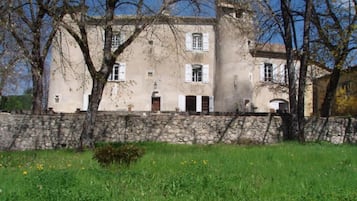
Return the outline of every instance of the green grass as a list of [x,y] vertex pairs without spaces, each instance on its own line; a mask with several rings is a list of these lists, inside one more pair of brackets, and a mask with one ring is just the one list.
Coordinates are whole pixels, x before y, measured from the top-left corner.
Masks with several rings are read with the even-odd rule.
[[92,159],[92,152],[77,153],[66,150],[11,152],[0,152],[0,200],[32,201],[51,200],[77,201],[82,200],[140,200],[159,201],[180,200],[184,201],[193,200],[211,201],[225,200],[270,200],[275,201],[304,200],[357,200],[357,147],[350,145],[313,144],[301,145],[293,143],[265,146],[207,145],[175,145],[155,143],[145,143],[139,145],[145,147],[146,153],[139,161],[128,168],[124,167],[112,166],[105,168],[100,167],[98,163]]

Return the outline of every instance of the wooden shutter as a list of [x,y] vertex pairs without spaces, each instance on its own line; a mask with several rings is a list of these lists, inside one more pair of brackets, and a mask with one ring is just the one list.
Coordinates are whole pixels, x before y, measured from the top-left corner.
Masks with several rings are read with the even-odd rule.
[[87,111],[89,103],[89,94],[84,94],[83,97],[83,108],[81,108],[85,111]]
[[202,96],[196,96],[196,112],[202,112]]
[[186,33],[185,41],[186,43],[186,50],[188,51],[192,51],[193,47],[192,48],[193,43],[192,45],[193,41],[192,40],[192,33]]
[[279,79],[280,83],[284,84],[285,82],[285,65],[283,64],[282,63],[279,67],[279,71],[280,81]]
[[203,51],[208,51],[209,49],[209,33],[203,33]]
[[188,82],[192,82],[192,65],[190,64],[186,64],[185,67],[185,81]]
[[273,77],[272,81],[277,83],[280,82],[280,77],[279,72],[280,74],[279,66],[275,64],[272,64],[273,72]]
[[126,79],[126,63],[120,63],[119,70],[118,80],[121,81],[125,81]]
[[125,38],[125,33],[124,32],[120,32],[120,45],[124,43],[126,39]]
[[179,95],[178,98],[178,107],[180,112],[185,112],[186,106],[186,102],[185,104],[186,100],[186,97],[183,95]]
[[214,96],[210,96],[209,99],[209,112],[214,112]]
[[209,81],[209,65],[203,65],[202,70],[202,79],[203,83],[208,83]]
[[265,80],[265,64],[264,63],[260,65],[260,81],[264,82]]

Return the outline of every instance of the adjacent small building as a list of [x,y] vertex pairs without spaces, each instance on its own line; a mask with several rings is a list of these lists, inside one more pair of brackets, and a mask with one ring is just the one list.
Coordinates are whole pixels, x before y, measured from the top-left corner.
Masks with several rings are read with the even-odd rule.
[[[353,66],[343,70],[341,72],[335,97],[334,98],[330,116],[357,116],[357,66]],[[314,113],[318,116],[325,96],[326,90],[330,77],[330,75],[325,75],[325,76],[315,79],[314,94],[315,100],[314,109]]]

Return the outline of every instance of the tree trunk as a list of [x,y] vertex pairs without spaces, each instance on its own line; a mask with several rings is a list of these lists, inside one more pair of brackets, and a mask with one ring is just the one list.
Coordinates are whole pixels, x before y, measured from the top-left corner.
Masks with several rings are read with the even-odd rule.
[[286,52],[286,57],[288,73],[289,87],[289,99],[290,105],[289,103],[290,113],[290,125],[287,127],[289,128],[288,135],[290,135],[286,138],[289,139],[296,138],[298,129],[297,107],[296,98],[296,84],[295,67],[293,64],[294,55],[293,50],[293,40],[292,25],[292,21],[290,13],[290,1],[288,0],[282,0],[281,3],[281,8],[283,16],[284,30],[283,36]]
[[42,68],[43,70],[43,64],[42,66],[41,62],[34,62],[34,65],[33,63],[31,69],[32,73],[33,89],[32,112],[32,113],[37,115],[42,114],[43,110],[43,79],[42,72],[43,74]]
[[305,125],[305,97],[306,79],[308,63],[309,54],[310,26],[312,10],[312,0],[306,0],[305,12],[304,23],[303,47],[303,54],[301,55],[300,66],[299,84],[298,93],[297,113],[298,119],[298,139],[300,143],[304,143],[305,141],[305,135],[304,131]]
[[106,82],[105,82],[101,79],[97,77],[96,77],[92,79],[93,83],[92,91],[90,97],[89,103],[84,121],[83,126],[83,128],[80,137],[79,151],[82,151],[85,147],[94,148],[94,132],[95,124],[99,106],[102,96],[103,92]]
[[329,117],[330,115],[331,109],[333,106],[333,102],[336,92],[340,76],[341,70],[340,66],[336,66],[333,70],[331,76],[330,74],[330,79],[328,84],[327,87],[325,96],[320,110],[320,116],[325,117]]

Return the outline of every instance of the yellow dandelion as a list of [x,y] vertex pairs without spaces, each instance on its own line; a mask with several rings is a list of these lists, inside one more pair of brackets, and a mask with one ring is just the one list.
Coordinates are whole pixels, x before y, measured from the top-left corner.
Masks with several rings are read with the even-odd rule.
[[23,175],[27,175],[29,173],[26,171],[27,170],[23,171]]
[[36,166],[37,170],[42,171],[44,168],[43,164],[37,164]]

